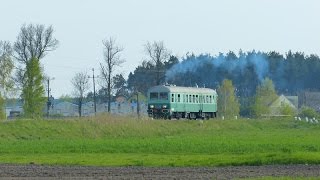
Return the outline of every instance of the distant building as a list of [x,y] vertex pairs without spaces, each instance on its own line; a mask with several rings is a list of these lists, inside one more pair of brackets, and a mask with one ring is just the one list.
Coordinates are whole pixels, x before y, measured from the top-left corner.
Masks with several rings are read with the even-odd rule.
[[281,115],[281,110],[283,107],[288,106],[293,109],[293,110],[297,112],[298,110],[298,96],[288,96],[280,95],[275,101],[271,103],[269,107],[270,107],[270,114],[275,115]]
[[120,95],[116,97],[115,100],[117,103],[123,103],[127,101],[127,98],[125,96],[121,95]]
[[8,99],[7,101],[6,99],[5,109],[6,117],[9,118],[13,118],[22,114],[23,114],[23,103],[21,99]]
[[90,101],[82,104],[82,110],[81,108],[82,112],[82,116],[89,116],[94,115],[94,102]]
[[64,101],[60,102],[54,105],[52,109],[50,111],[50,115],[59,115],[71,117],[74,116],[78,116],[78,105],[68,102],[67,102]]
[[[79,116],[78,108],[78,104],[58,99],[53,99],[50,107],[49,108],[49,116],[58,116],[71,117],[75,117]],[[137,113],[137,104],[135,101],[129,102],[125,96],[119,96],[115,98],[115,102],[111,102],[111,113],[120,115],[135,114]],[[11,114],[12,118],[23,114],[23,104],[22,100],[13,99],[6,102],[5,110],[7,118]],[[95,116],[94,107],[94,101],[90,101],[82,104],[82,116]],[[97,103],[96,106],[97,113],[103,113],[108,111],[108,103]],[[146,102],[140,101],[139,104],[140,110],[140,114],[147,114]],[[46,114],[47,112],[47,104],[44,105],[43,113]]]
[[306,106],[307,106],[312,108],[318,112],[320,112],[320,92],[304,92],[299,94],[299,107]]

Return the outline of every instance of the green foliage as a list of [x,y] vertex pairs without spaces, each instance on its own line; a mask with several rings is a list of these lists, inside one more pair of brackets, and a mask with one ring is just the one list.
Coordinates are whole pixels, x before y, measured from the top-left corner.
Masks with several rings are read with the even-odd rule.
[[240,116],[245,117],[251,117],[252,115],[252,105],[254,104],[255,98],[256,97],[241,97],[239,98],[240,106]]
[[280,111],[281,115],[285,115],[294,116],[295,114],[295,110],[287,104],[286,104],[282,107],[281,107]]
[[224,115],[226,117],[230,117],[239,116],[240,106],[240,105],[236,96],[235,95],[235,89],[233,85],[231,80],[225,79],[222,84],[223,85],[218,88],[218,111],[220,115]]
[[274,85],[271,79],[267,78],[265,78],[261,85],[258,86],[256,90],[255,100],[254,104],[252,108],[253,115],[256,117],[260,117],[262,115],[271,113],[270,112],[270,107],[269,107],[273,101],[275,101],[278,97],[278,96],[275,90]]
[[311,118],[316,117],[314,118],[318,118],[320,117],[319,113],[318,113],[312,108],[305,106],[304,105],[301,109],[301,113],[300,111],[299,116]]
[[1,94],[1,91],[0,93],[0,120],[2,120],[6,118],[5,115],[5,101]]
[[120,95],[128,97],[129,95],[127,94],[129,94],[127,90],[126,81],[122,74],[118,74],[114,76],[113,79],[114,86],[113,87],[115,91],[115,96],[119,96]]
[[5,41],[0,41],[0,93],[3,92],[5,97],[6,95],[6,93],[13,89],[13,85],[14,83],[11,77],[12,71],[14,67],[14,64],[12,58],[12,48],[9,42]]
[[43,113],[43,109],[45,104],[44,89],[42,82],[43,80],[43,76],[40,67],[40,63],[38,59],[34,58],[31,59],[31,60],[27,62],[26,70],[25,74],[26,76],[26,80],[24,85],[23,86],[22,96],[24,101],[23,110],[24,108],[24,113],[25,117],[33,118],[37,118],[41,117]]

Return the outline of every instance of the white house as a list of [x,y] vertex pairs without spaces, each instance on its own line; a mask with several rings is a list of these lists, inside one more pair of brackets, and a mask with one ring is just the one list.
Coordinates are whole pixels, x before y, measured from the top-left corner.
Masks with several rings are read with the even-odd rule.
[[[295,104],[295,99],[297,99],[297,96],[291,96],[287,97],[283,95],[280,95],[274,102],[273,101],[269,107],[271,108],[271,114],[281,114],[281,109],[286,106],[288,106],[294,110],[295,111],[299,110],[298,109],[297,104],[296,102]],[[297,100],[296,100],[297,103],[299,101]]]

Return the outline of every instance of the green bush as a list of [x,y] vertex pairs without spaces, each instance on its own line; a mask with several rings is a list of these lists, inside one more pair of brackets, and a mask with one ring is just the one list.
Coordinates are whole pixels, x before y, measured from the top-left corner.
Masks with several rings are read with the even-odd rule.
[[319,113],[318,113],[313,109],[309,107],[305,106],[304,105],[301,109],[301,113],[300,111],[299,116],[306,117],[307,117],[314,118],[312,117],[318,118],[320,117]]
[[295,110],[291,107],[288,105],[286,105],[282,107],[281,108],[280,110],[282,115],[286,115],[293,116],[295,115]]
[[1,92],[0,94],[0,120],[5,119],[5,102],[1,95]]

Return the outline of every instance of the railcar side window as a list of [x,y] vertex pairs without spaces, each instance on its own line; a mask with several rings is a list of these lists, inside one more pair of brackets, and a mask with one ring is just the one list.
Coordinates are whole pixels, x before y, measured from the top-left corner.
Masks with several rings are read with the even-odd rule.
[[190,94],[189,97],[189,103],[192,103],[192,99]]
[[180,102],[180,94],[178,94],[177,97],[177,102]]
[[164,92],[160,92],[160,99],[163,100],[168,100],[168,93]]
[[158,93],[156,92],[151,92],[150,95],[150,100],[157,100],[158,98]]
[[213,97],[209,96],[209,103],[212,103],[212,98]]
[[199,103],[199,99],[197,94],[196,97],[196,103]]
[[171,94],[171,102],[174,102],[174,94]]

